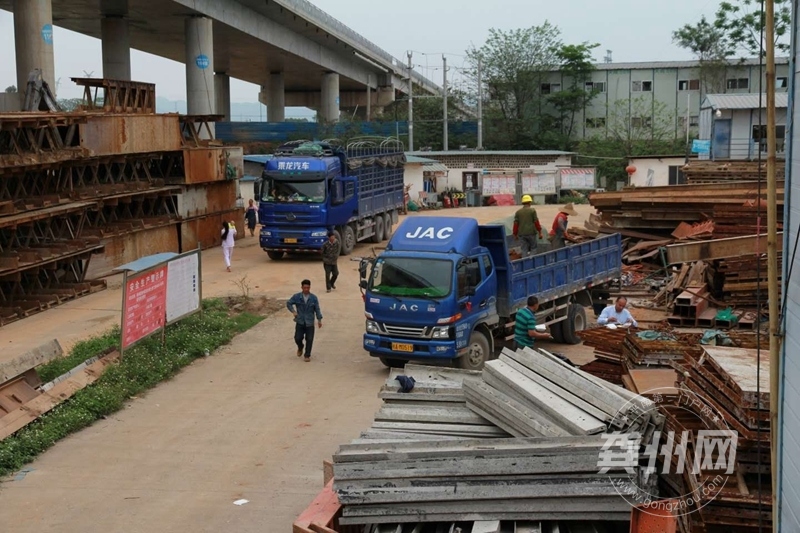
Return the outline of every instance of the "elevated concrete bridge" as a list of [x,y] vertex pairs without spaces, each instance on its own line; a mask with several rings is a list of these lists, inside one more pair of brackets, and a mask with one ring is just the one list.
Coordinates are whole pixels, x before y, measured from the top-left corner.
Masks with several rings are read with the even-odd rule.
[[[340,108],[379,108],[393,102],[397,95],[408,92],[408,69],[401,61],[305,0],[0,0],[0,8],[14,13],[18,87],[25,88],[29,72],[34,68],[42,68],[45,81],[54,86],[53,48],[59,44],[53,40],[52,24],[102,40],[103,77],[130,80],[130,52],[132,48],[184,63],[186,67],[188,113],[230,115],[230,77],[261,85],[259,99],[267,105],[269,122],[284,121],[284,106],[301,106],[316,109],[322,121],[338,121]],[[418,73],[412,72],[413,83],[434,94],[440,93],[440,87]]]

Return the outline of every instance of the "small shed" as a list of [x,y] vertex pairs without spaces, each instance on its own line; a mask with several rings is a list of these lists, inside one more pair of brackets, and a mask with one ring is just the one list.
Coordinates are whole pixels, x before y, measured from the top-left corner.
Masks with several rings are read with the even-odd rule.
[[[635,172],[630,175],[630,181],[629,185],[637,187],[643,187],[677,185],[685,183],[682,168],[686,163],[686,155],[673,154],[675,155],[663,155],[641,156],[633,157],[629,159],[629,165],[635,167]],[[697,159],[694,156],[690,161]]]
[[[729,160],[758,160],[760,150],[762,157],[766,157],[766,94],[708,94],[702,102],[700,114],[700,140],[706,140],[711,142],[710,152],[700,155],[700,159]],[[776,120],[777,150],[779,158],[784,155],[784,141],[786,133],[786,120],[788,104],[788,93],[776,93]]]

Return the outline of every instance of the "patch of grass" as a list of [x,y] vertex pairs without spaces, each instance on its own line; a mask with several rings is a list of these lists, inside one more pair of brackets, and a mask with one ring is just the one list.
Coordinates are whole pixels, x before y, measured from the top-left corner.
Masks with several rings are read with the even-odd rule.
[[[232,314],[222,300],[212,299],[203,301],[203,316],[195,315],[167,328],[166,343],[162,348],[159,334],[126,351],[124,359],[118,364],[110,366],[97,382],[79,391],[71,398],[15,434],[0,442],[0,477],[13,473],[65,436],[88,426],[95,421],[122,408],[126,400],[171,377],[195,359],[203,356],[230,342],[234,336],[247,330],[259,323],[265,317],[248,313]],[[44,382],[51,380],[110,347],[119,345],[119,329],[115,328],[107,333],[78,343],[67,357],[47,364],[38,370]]]

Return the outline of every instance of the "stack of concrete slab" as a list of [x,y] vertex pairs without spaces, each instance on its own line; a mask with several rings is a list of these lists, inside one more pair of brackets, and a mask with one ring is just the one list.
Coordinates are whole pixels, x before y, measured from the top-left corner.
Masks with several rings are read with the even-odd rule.
[[344,508],[340,525],[416,522],[440,522],[506,520],[577,520],[624,521],[630,517],[630,506],[618,494],[615,483],[630,485],[629,475],[619,467],[612,468],[608,473],[598,474],[598,459],[607,440],[598,435],[581,437],[438,441],[417,441],[344,445],[334,456],[334,487]]
[[591,435],[615,431],[623,433],[639,433],[647,437],[663,425],[663,419],[653,402],[575,368],[545,351],[526,348],[514,352],[505,348],[498,360],[486,363],[481,380],[465,380],[464,387],[468,407],[513,435],[519,437],[549,436],[553,437]]
[[[404,370],[393,369],[379,395],[385,402],[376,415],[372,427],[361,435],[361,441],[448,440],[463,438],[492,438],[509,437],[508,433],[468,408],[463,387],[464,380],[480,379],[480,372],[413,365],[407,365]],[[404,393],[396,378],[401,375],[415,379],[415,385],[412,391]]]
[[[394,369],[379,394],[384,402],[371,428],[350,444],[342,446],[333,458],[334,488],[343,507],[342,524],[382,524],[505,520],[626,521],[631,508],[618,494],[619,488],[654,490],[653,476],[646,482],[631,451],[636,450],[664,423],[653,402],[578,370],[545,351],[524,349],[517,352],[505,350],[498,360],[487,363],[483,373],[409,365],[402,371]],[[398,376],[414,377],[414,389],[404,393]],[[611,462],[603,462],[610,449],[619,452]]]

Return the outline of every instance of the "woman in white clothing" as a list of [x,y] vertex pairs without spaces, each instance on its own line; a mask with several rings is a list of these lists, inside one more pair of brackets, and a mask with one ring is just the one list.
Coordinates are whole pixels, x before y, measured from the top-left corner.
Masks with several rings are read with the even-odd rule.
[[237,232],[234,224],[227,222],[222,222],[222,245],[223,255],[228,272],[231,272],[231,262],[233,249],[235,245],[235,237]]

